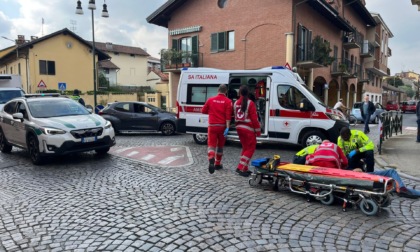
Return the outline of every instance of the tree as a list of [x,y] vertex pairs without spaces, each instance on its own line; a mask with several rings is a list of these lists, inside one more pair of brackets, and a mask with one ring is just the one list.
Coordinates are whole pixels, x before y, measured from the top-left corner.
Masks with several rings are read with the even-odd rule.
[[388,79],[386,80],[388,84],[395,87],[404,86],[404,84],[401,78],[397,77],[393,76],[395,77],[386,78]]
[[401,89],[406,93],[407,97],[408,97],[412,98],[415,94],[415,92],[410,85],[403,85],[405,86],[401,86],[400,89]]
[[314,57],[313,61],[321,64],[325,66],[331,65],[332,63],[335,59],[334,57],[330,57],[330,54],[332,50],[330,47],[330,43],[326,41],[321,37],[319,35],[314,38],[312,42]]

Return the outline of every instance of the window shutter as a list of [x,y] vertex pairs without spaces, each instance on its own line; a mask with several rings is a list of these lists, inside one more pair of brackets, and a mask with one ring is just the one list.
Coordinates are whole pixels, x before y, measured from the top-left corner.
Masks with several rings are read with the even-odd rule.
[[178,40],[176,39],[172,39],[172,49],[179,51],[178,50]]
[[218,35],[217,33],[213,33],[212,35],[211,33],[211,52],[217,52],[218,50]]
[[225,51],[226,49],[226,34],[225,32],[222,32],[218,33],[218,50],[221,51]]
[[199,54],[198,53],[198,45],[199,41],[198,40],[198,36],[193,36],[191,39],[192,43],[191,52],[191,56],[192,66],[194,67],[198,67]]

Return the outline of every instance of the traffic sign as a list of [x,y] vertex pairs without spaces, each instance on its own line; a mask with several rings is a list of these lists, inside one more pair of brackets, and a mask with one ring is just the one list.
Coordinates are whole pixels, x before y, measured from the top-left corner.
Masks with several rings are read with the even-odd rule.
[[43,80],[42,80],[38,83],[37,88],[42,89],[46,89],[47,87],[47,86]]
[[288,62],[285,64],[285,67],[289,69],[289,70],[293,70],[292,69]]
[[66,89],[66,83],[60,82],[58,84],[58,89],[62,91],[65,91]]

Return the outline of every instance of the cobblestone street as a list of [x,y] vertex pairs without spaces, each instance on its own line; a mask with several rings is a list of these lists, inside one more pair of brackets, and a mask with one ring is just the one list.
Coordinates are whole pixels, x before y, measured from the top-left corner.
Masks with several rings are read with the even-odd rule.
[[[117,142],[118,147],[143,146],[188,146],[194,164],[180,167],[160,167],[112,155],[101,157],[88,153],[52,160],[43,166],[33,166],[26,152],[15,149],[9,154],[0,153],[0,251],[323,251],[327,250],[358,251],[420,251],[420,201],[394,197],[391,206],[382,210],[378,216],[368,217],[359,210],[350,209],[343,213],[339,203],[329,206],[322,205],[319,201],[307,202],[304,196],[285,191],[275,192],[267,182],[257,188],[249,186],[248,179],[234,174],[241,147],[238,143],[229,143],[224,150],[224,169],[211,175],[207,171],[206,146],[196,145],[190,135],[178,135],[167,137],[157,135],[118,135]],[[270,144],[259,147],[253,158],[281,155],[282,160],[289,161],[300,147]]]

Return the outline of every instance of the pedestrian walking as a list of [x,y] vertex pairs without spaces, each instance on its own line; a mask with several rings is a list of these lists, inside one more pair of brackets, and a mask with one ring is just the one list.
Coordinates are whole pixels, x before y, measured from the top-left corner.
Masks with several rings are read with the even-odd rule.
[[240,141],[242,145],[242,149],[240,159],[236,171],[240,175],[246,177],[250,175],[248,168],[249,163],[255,151],[256,147],[256,137],[261,135],[261,130],[257,114],[255,103],[249,99],[249,91],[247,85],[242,85],[239,90],[240,98],[236,101],[234,105],[234,109],[236,128]]
[[375,105],[370,101],[369,100],[369,95],[366,95],[364,98],[364,104],[363,102],[360,112],[361,110],[361,115],[364,121],[365,126],[364,129],[364,133],[366,134],[370,132],[369,125],[370,118],[372,114],[376,111]]
[[69,97],[72,99],[76,101],[77,102],[78,102],[84,106],[85,106],[85,102],[83,98],[80,97],[80,91],[78,89],[74,89],[73,94],[73,96]]
[[419,143],[420,143],[420,99],[417,103],[416,107],[417,123],[417,137],[416,142]]
[[228,90],[226,84],[221,84],[218,89],[218,94],[215,96],[208,99],[202,109],[202,114],[208,114],[208,157],[209,163],[208,170],[211,175],[215,170],[219,170],[223,168],[222,164],[223,148],[225,144],[227,134],[229,130],[232,114],[232,101],[226,96]]

